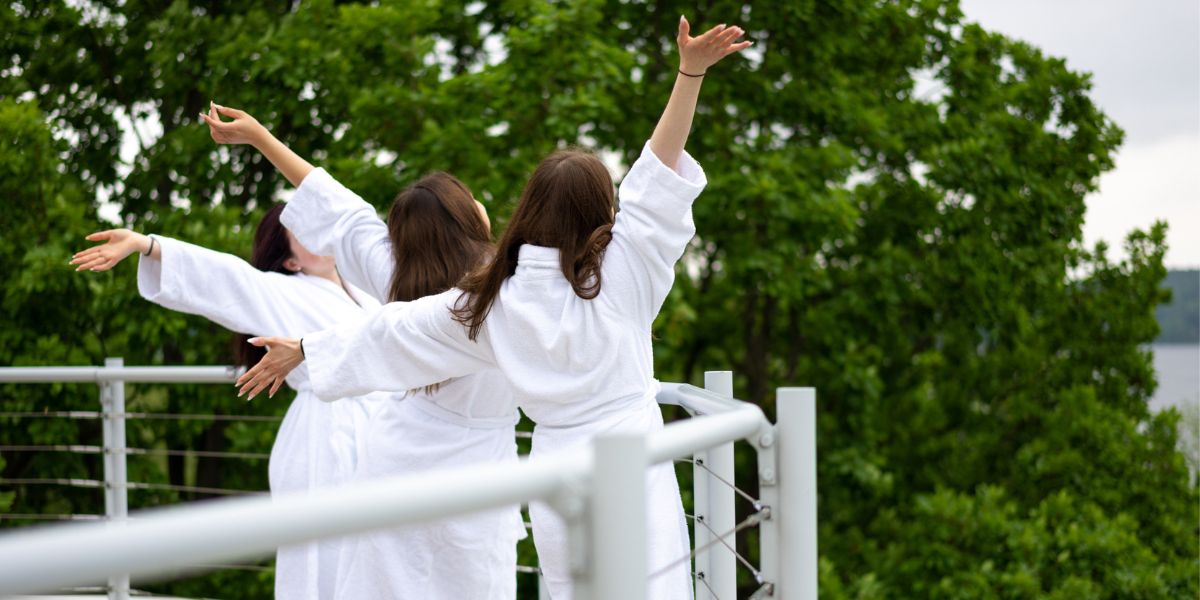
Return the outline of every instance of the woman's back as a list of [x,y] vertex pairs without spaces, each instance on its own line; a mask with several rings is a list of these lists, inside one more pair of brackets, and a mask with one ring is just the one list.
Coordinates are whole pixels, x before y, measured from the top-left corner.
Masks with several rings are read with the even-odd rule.
[[516,273],[505,281],[484,325],[486,340],[495,349],[495,361],[512,384],[520,406],[539,425],[561,426],[589,422],[607,413],[639,404],[657,391],[653,376],[652,323],[673,283],[674,267],[694,233],[690,206],[705,184],[703,170],[685,154],[677,173],[669,170],[647,149],[619,186],[621,205],[601,265],[602,286],[595,299],[581,299],[561,272],[559,250],[525,244],[520,248]]

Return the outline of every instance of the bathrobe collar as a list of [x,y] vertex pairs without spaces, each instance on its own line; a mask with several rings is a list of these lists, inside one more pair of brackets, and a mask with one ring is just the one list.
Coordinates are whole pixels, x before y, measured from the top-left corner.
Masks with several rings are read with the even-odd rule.
[[519,250],[517,268],[514,275],[524,279],[541,279],[557,277],[561,277],[560,252],[557,248],[542,247],[524,243]]

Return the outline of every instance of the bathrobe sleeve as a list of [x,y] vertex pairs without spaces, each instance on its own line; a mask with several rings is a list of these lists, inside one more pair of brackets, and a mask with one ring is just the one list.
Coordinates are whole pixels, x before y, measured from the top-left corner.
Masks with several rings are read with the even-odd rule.
[[648,141],[640,156],[620,184],[618,195],[620,203],[612,231],[613,237],[608,246],[602,264],[601,293],[643,327],[649,328],[673,285],[675,265],[696,232],[691,211],[692,204],[706,185],[704,172],[697,162],[684,151],[674,172],[665,166],[651,150]]
[[205,317],[235,332],[260,336],[287,335],[296,329],[295,315],[285,308],[293,305],[296,287],[292,277],[279,273],[260,271],[236,256],[214,251],[177,240],[155,235],[155,239],[161,247],[161,261],[139,255],[138,290],[144,298],[170,309]]
[[295,235],[300,244],[317,255],[335,255],[340,275],[349,282],[365,291],[381,303],[387,303],[394,264],[393,248],[386,224],[379,217],[374,207],[336,181],[322,168],[316,168],[304,179],[280,216],[281,223]]
[[372,391],[402,392],[497,367],[485,324],[476,341],[470,341],[465,326],[453,320],[450,310],[462,291],[454,289],[410,302],[392,302],[358,321],[349,321],[317,333],[305,336],[303,342],[305,357],[314,391],[321,400],[330,401],[341,397],[363,395]]

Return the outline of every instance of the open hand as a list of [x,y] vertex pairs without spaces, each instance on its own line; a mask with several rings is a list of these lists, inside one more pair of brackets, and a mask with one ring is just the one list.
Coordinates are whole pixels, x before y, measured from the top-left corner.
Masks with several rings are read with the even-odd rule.
[[239,397],[249,392],[248,401],[270,385],[269,397],[272,397],[281,386],[286,376],[305,360],[300,348],[300,341],[294,338],[278,336],[254,338],[247,341],[256,346],[266,346],[268,350],[266,355],[252,368],[240,377],[235,385],[240,386]]
[[91,241],[99,241],[103,240],[107,243],[89,248],[74,255],[71,265],[79,265],[76,271],[104,271],[112,268],[122,260],[137,251],[146,252],[149,245],[149,237],[126,229],[116,229],[91,234],[84,239]]
[[[200,113],[200,117],[210,128],[210,133],[215,142],[221,144],[255,144],[267,130],[255,119],[244,111],[216,105],[210,102],[210,110],[208,114]],[[221,120],[220,115],[225,115],[233,118],[233,122],[225,122]]]
[[753,42],[734,43],[745,33],[740,27],[726,27],[723,23],[694,38],[689,36],[690,24],[681,15],[677,40],[680,54],[680,70],[687,74],[698,75],[705,73],[708,68],[726,56],[750,46]]

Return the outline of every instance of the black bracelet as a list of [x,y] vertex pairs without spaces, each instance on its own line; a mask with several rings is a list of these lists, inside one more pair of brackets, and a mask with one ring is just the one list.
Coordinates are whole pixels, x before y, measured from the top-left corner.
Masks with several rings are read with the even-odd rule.
[[300,353],[301,351],[302,358],[306,358],[303,346],[303,339],[302,337],[299,341]]
[[150,237],[151,241],[151,243],[148,251],[143,254],[146,256],[150,256],[152,253],[154,247],[155,239],[156,238]]
[[698,75],[694,74],[690,74],[682,71],[683,70],[679,70],[679,73],[686,76],[691,77],[703,77],[704,75],[703,73]]

